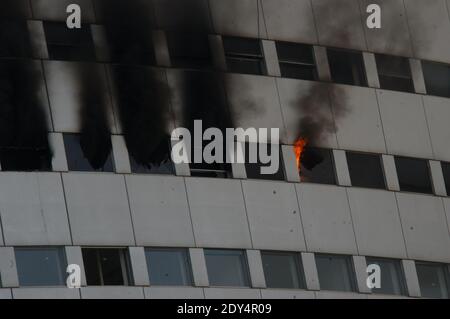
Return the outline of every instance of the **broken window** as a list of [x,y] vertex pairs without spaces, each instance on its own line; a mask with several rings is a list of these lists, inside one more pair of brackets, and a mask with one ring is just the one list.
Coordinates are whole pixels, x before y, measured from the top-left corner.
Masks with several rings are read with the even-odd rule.
[[130,160],[131,170],[132,173],[145,174],[174,174],[175,171],[173,163],[171,159],[171,151],[170,142],[168,139],[164,138],[154,151],[151,156],[152,158],[150,162],[144,164],[136,161],[132,155],[129,156]]
[[400,260],[387,259],[379,258],[370,258],[366,258],[367,265],[372,265],[370,264],[378,265],[380,268],[381,277],[380,288],[372,288],[372,293],[385,294],[402,295],[406,295],[406,287],[404,275],[402,266]]
[[337,255],[315,254],[315,258],[319,280],[321,290],[342,291],[350,292],[351,291],[355,291],[355,281],[356,283],[351,257],[342,255]]
[[400,91],[407,92],[414,92],[414,87],[411,72],[410,66],[408,58],[377,54],[375,55],[379,78],[380,83],[380,87],[383,89]]
[[[245,165],[247,177],[249,179],[253,179],[276,180],[281,181],[285,180],[285,176],[282,153],[281,150],[281,145],[277,144],[249,143],[245,143]],[[266,174],[262,173],[261,168],[268,168],[272,165],[271,169],[277,164],[275,161],[276,156],[273,152],[278,152],[278,166],[276,172],[272,174]],[[262,147],[265,148],[263,153],[268,155],[267,156],[268,163],[262,163],[260,155],[260,148]],[[252,163],[252,157],[256,157],[256,163]],[[250,156],[250,151],[257,152],[253,155],[257,156]]]
[[50,59],[55,60],[82,61],[95,61],[96,58],[94,45],[90,27],[90,25],[83,24],[81,28],[69,29],[65,22],[53,22],[45,21],[43,22],[49,56]]
[[311,45],[302,44],[285,42],[276,42],[276,45],[280,68],[281,74],[282,77],[308,80],[317,80],[318,76],[314,57],[313,48]]
[[265,75],[267,74],[261,42],[259,39],[253,39],[233,37],[223,37],[223,43],[227,66],[227,71],[233,73],[240,73],[261,75]]
[[323,184],[329,184],[336,185],[336,178],[335,167],[333,157],[332,150],[320,148],[310,147],[306,147],[301,156],[300,166],[300,177],[302,182],[314,183]]
[[450,97],[450,65],[439,63],[424,61],[422,61],[422,65],[425,83],[428,94],[433,95],[445,97]]
[[67,263],[64,248],[54,247],[47,248],[35,247],[22,247],[18,248],[15,248],[15,257],[20,286],[61,286],[65,284],[66,272]]
[[263,267],[267,288],[303,289],[305,289],[305,284],[300,254],[296,253],[264,251],[261,255]]
[[441,162],[444,179],[446,188],[447,196],[450,196],[450,163],[445,162]]
[[204,249],[205,258],[207,270],[210,286],[250,287],[249,272],[246,255],[243,250],[230,250],[208,249]]
[[92,171],[109,172],[113,172],[114,170],[112,155],[111,152],[105,162],[99,167],[94,167],[89,160],[84,151],[81,144],[81,134],[76,134],[66,133],[63,135],[67,161],[68,163],[68,169],[71,171]]
[[336,49],[328,49],[327,51],[332,80],[336,83],[360,86],[367,86],[367,81],[366,77],[364,64],[363,60],[363,56],[361,52],[352,51]]
[[192,276],[188,250],[184,249],[150,248],[145,251],[150,280],[150,285],[181,286],[187,286],[192,285]]
[[87,285],[99,286],[114,285],[132,285],[132,280],[129,256],[127,249],[115,248],[83,248],[82,251],[83,261],[86,275]]
[[430,298],[435,298],[448,299],[450,294],[450,277],[449,270],[448,266],[444,264],[424,262],[416,262],[416,269],[420,287],[421,297]]
[[433,193],[429,168],[428,161],[426,160],[403,157],[395,157],[395,161],[397,173],[401,191],[423,193],[429,194]]
[[382,189],[386,188],[384,177],[383,170],[381,163],[381,156],[379,155],[362,153],[352,152],[347,152],[346,155],[352,186]]
[[178,33],[174,32],[166,32],[167,41],[171,62],[172,67],[178,68],[195,69],[202,69],[211,67],[212,63],[208,35],[206,34]]

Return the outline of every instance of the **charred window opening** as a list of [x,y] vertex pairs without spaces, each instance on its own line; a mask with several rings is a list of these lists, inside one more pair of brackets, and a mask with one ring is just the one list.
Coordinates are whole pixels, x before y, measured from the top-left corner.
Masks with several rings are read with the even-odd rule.
[[450,163],[446,162],[441,162],[444,179],[446,188],[447,196],[450,196]]
[[93,40],[91,32],[90,25],[83,24],[81,28],[68,29],[66,23],[60,22],[55,22],[43,21],[48,51],[50,59],[55,60],[80,61],[95,61],[95,52]]
[[[285,176],[282,153],[281,150],[281,145],[277,144],[246,143],[245,143],[244,147],[245,155],[245,165],[247,177],[249,179],[255,179],[272,180],[281,181],[285,180]],[[262,163],[259,155],[261,146],[262,148],[263,146],[266,150],[268,158],[273,161],[273,152],[278,152],[278,156],[279,160],[278,170],[273,174],[264,174],[261,172],[261,168],[276,165],[272,162],[266,163]],[[250,151],[256,151],[256,163],[251,163],[252,157],[250,155]]]
[[353,152],[347,152],[346,155],[352,186],[359,187],[382,189],[386,188],[384,177],[383,169],[381,163],[381,157],[378,155]]
[[132,284],[132,279],[129,255],[127,249],[113,248],[83,248],[82,251],[83,261],[86,275],[87,285],[92,286],[123,285],[127,286]]
[[317,80],[318,76],[314,57],[313,48],[311,45],[283,42],[276,42],[276,45],[280,68],[281,74],[282,77],[308,80]]
[[111,152],[105,161],[100,161],[100,163],[94,163],[90,161],[88,156],[82,146],[82,135],[76,134],[67,133],[63,135],[66,154],[68,165],[68,169],[71,171],[92,171],[109,172],[113,172],[114,170],[113,162]]
[[336,49],[328,49],[327,51],[331,74],[333,81],[340,84],[344,84],[360,86],[367,86],[367,82],[363,60],[363,56],[361,52],[352,51]]
[[414,88],[412,78],[410,66],[408,58],[377,54],[375,54],[380,84],[380,87],[383,89],[400,91],[407,92],[414,92]]
[[401,191],[421,193],[431,194],[433,193],[428,162],[427,160],[416,159],[403,157],[395,157],[395,161],[397,173]]
[[208,36],[207,34],[187,33],[180,33],[172,31],[166,33],[168,46],[172,67],[178,68],[195,69],[206,69],[212,67],[212,62],[210,49]]
[[445,97],[450,97],[450,65],[425,61],[422,61],[422,65],[423,71],[427,92],[428,94],[433,95]]
[[311,147],[306,147],[301,155],[300,164],[301,164],[300,171],[300,177],[302,182],[323,184],[327,184],[336,185],[336,175],[334,161],[332,151],[328,149],[319,148]]
[[372,291],[374,293],[383,294],[402,295],[406,295],[406,286],[404,274],[402,266],[399,260],[388,259],[380,258],[366,258],[367,265],[374,264],[380,266],[381,276],[381,283],[380,288],[373,288]]
[[26,20],[15,20],[0,18],[0,57],[31,57],[31,50],[27,24]]
[[174,174],[174,166],[170,154],[171,150],[169,137],[162,139],[161,143],[157,147],[152,157],[148,163],[141,163],[135,160],[133,156],[130,155],[130,161],[131,169],[132,173],[147,174]]
[[241,73],[248,74],[265,75],[267,74],[261,42],[259,39],[253,39],[233,37],[223,37],[223,43],[226,59],[227,67],[227,71],[233,73]]

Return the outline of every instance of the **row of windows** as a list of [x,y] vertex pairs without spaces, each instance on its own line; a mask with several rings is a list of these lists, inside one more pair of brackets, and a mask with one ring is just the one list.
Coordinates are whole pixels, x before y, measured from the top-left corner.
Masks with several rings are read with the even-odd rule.
[[[15,254],[20,286],[57,286],[65,284],[65,267],[67,263],[63,248],[32,248],[22,247],[15,249]],[[82,248],[82,254],[88,286],[133,285],[133,279],[128,251],[126,248]],[[180,248],[146,248],[145,253],[149,277],[151,285],[168,286],[193,286],[194,282],[188,250]],[[251,287],[250,273],[245,250],[203,249],[210,286],[221,287]],[[300,252],[261,251],[261,259],[267,288],[294,289],[306,289],[306,281]],[[356,292],[357,288],[355,273],[351,256],[323,254],[315,254],[315,261],[321,290]],[[422,297],[437,298],[449,298],[449,274],[448,265],[428,262],[415,262]],[[366,257],[366,265],[377,264],[381,271],[381,287],[372,289],[372,293],[400,295],[408,295],[405,277],[401,261],[393,259]]]
[[[45,21],[43,22],[49,58],[53,60],[86,61],[96,61],[95,48],[90,26],[85,24],[81,29],[68,29],[64,23]],[[178,68],[202,69],[212,67],[211,50],[207,34],[181,34],[170,31],[166,33],[168,48],[172,66]],[[260,39],[229,37],[223,36],[223,45],[227,68],[227,72],[251,74],[267,75],[267,69]],[[313,46],[305,44],[296,43],[276,42],[276,48],[282,77],[310,80],[318,80],[318,75]],[[368,86],[365,67],[362,53],[357,51],[329,48],[327,52],[332,81],[336,83],[363,86]],[[382,89],[410,92],[414,92],[414,86],[409,58],[403,57],[375,54],[380,85]],[[422,66],[427,92],[431,95],[450,97],[450,66],[445,64],[423,61]],[[138,64],[155,64],[153,49],[148,44],[131,48],[116,48],[120,44],[111,45],[111,61],[115,63]],[[14,23],[10,22],[9,28],[17,29],[18,34],[25,32],[21,22]],[[5,51],[4,55],[10,56],[18,53]],[[149,57],[143,60],[142,56]]]

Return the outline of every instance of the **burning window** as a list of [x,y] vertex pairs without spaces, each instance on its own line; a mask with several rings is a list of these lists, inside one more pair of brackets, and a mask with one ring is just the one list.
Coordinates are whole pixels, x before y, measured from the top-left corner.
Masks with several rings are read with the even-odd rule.
[[353,268],[351,258],[350,256],[338,255],[334,255],[316,254],[315,257],[319,280],[321,290],[342,291],[355,291],[355,282],[356,282]]
[[367,82],[363,60],[363,56],[361,52],[352,51],[336,49],[327,49],[328,57],[332,79],[336,83],[360,86],[367,86]]
[[408,58],[377,54],[375,55],[381,89],[385,89],[408,92],[414,92],[414,88],[412,79],[410,66]]
[[347,152],[346,154],[347,160],[352,186],[382,189],[386,188],[384,177],[383,170],[381,163],[381,156],[373,154],[368,154],[353,152]]
[[150,280],[151,285],[178,286],[187,286],[192,285],[192,275],[190,261],[188,251],[187,249],[150,248],[145,251]]
[[[84,149],[83,148],[81,139],[82,135],[78,134],[69,134],[67,133],[63,135],[64,139],[65,148],[69,171],[89,171],[114,172],[113,160],[110,152],[106,160],[93,158],[88,154],[85,153],[89,151]],[[85,137],[89,139],[89,136]]]
[[450,196],[450,163],[445,162],[441,162],[444,179],[446,188],[447,196]]
[[437,298],[448,299],[450,294],[450,274],[447,265],[438,263],[416,262],[416,269],[420,287],[421,297],[430,298]]
[[299,140],[294,146],[294,150],[297,160],[297,164],[300,176],[302,182],[325,184],[336,184],[336,177],[335,168],[332,151],[328,149],[318,148],[306,146],[305,140]]
[[131,269],[129,257],[127,249],[113,248],[83,248],[82,251],[83,261],[86,275],[87,285],[101,286],[112,285],[131,285],[132,283]]
[[212,63],[208,35],[204,34],[186,33],[167,32],[167,41],[172,67],[178,68],[195,69],[203,69],[211,67]]
[[204,249],[205,258],[207,271],[210,285],[212,286],[233,287],[250,287],[249,270],[245,251],[241,250],[230,250],[208,249]]
[[430,194],[433,192],[430,175],[429,166],[427,160],[416,159],[403,157],[395,157],[395,161],[397,173],[401,191],[423,193]]
[[370,258],[366,258],[367,265],[374,264],[380,266],[381,278],[381,283],[380,288],[373,288],[372,291],[374,293],[383,294],[402,295],[406,295],[406,287],[404,275],[402,266],[400,260],[387,259],[379,258]]
[[267,288],[301,289],[305,289],[305,284],[300,253],[278,252],[267,251],[265,252],[261,252],[262,261]]
[[313,48],[311,45],[283,42],[276,42],[276,45],[278,56],[281,74],[282,77],[308,80],[317,80],[318,76],[313,52]]
[[[274,180],[281,181],[285,180],[285,176],[282,153],[281,150],[281,145],[277,144],[250,143],[245,143],[245,165],[247,177],[249,179],[253,179]],[[278,152],[278,168],[276,172],[272,174],[264,174],[261,172],[261,168],[268,167],[274,164],[273,160],[274,160],[273,152]],[[263,153],[267,153],[267,157],[271,159],[269,163],[262,163],[260,155],[260,148],[263,147],[266,149]],[[256,163],[252,163],[252,156],[250,156],[250,151],[255,152],[256,158]]]
[[428,94],[433,95],[445,97],[450,97],[450,65],[444,64],[425,61],[422,61],[422,65],[426,87]]
[[261,43],[260,39],[253,39],[233,37],[223,37],[223,42],[228,72],[239,73],[263,75],[267,74]]

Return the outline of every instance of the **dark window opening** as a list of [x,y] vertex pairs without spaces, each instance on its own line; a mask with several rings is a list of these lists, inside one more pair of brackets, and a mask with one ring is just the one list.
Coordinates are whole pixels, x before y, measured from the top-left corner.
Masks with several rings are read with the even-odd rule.
[[187,33],[187,34],[171,32],[167,32],[167,41],[172,67],[178,68],[197,69],[205,69],[211,67],[212,63],[208,35],[206,34],[193,34]]
[[187,249],[150,248],[145,251],[150,280],[150,285],[179,286],[188,286],[192,285],[192,275],[190,261],[188,251]]
[[380,87],[383,89],[400,91],[407,92],[414,92],[414,87],[411,72],[410,66],[408,58],[384,55],[375,54],[380,84]]
[[43,21],[48,50],[49,58],[53,60],[84,61],[95,61],[96,58],[94,45],[90,27],[90,25],[83,24],[80,29],[76,28],[72,29],[67,28],[66,23],[60,22],[55,22]]
[[[223,178],[232,178],[232,171],[231,164],[227,162],[225,141],[222,147],[222,152],[223,156],[220,163],[208,163],[204,162],[200,163],[194,163],[194,146],[192,142],[191,149],[191,163],[189,164],[190,168],[191,176],[198,177]],[[205,148],[211,141],[202,141],[202,150],[201,148],[202,155]],[[217,151],[216,147],[212,153],[213,156],[215,156]],[[201,159],[203,160],[203,155]]]
[[427,160],[416,159],[403,157],[395,157],[396,168],[401,191],[421,193],[432,194],[433,192],[430,175],[429,166]]
[[366,260],[367,266],[372,264],[377,265],[380,267],[381,280],[380,284],[380,288],[372,288],[372,293],[385,294],[402,295],[406,295],[406,287],[404,275],[402,266],[399,260],[386,259],[378,258],[367,258]]
[[262,75],[266,75],[267,74],[261,42],[259,39],[254,39],[231,37],[223,37],[223,42],[228,72]]
[[442,162],[441,162],[444,179],[445,184],[446,188],[447,196],[450,196],[450,163]]
[[283,42],[276,42],[276,45],[280,68],[281,74],[282,77],[308,80],[318,80],[318,76],[314,57],[313,48],[311,45]]
[[319,280],[321,290],[342,291],[355,291],[355,277],[351,259],[349,256],[337,255],[316,254],[315,257]]
[[114,168],[112,154],[110,153],[108,157],[101,167],[95,168],[90,162],[82,148],[80,141],[81,135],[79,134],[69,134],[67,133],[63,135],[64,137],[64,142],[69,171],[90,171],[109,172],[113,172]]
[[264,273],[267,287],[270,288],[299,289],[305,289],[305,283],[302,264],[300,254],[296,253],[282,252],[261,252]]
[[246,287],[250,286],[249,270],[245,252],[241,250],[229,250],[209,249],[205,249],[204,252],[209,282],[211,286]]
[[130,262],[128,253],[126,249],[102,248],[82,248],[83,261],[86,275],[87,285],[99,286],[114,285],[132,285],[132,280]]
[[17,20],[1,19],[0,17],[0,57],[30,57],[31,53],[30,40],[26,20]]
[[336,185],[336,177],[334,161],[332,151],[328,149],[310,147],[306,147],[301,156],[300,166],[300,177],[302,182],[323,184],[327,184]]
[[360,86],[367,86],[367,81],[366,77],[364,64],[363,60],[363,56],[361,52],[349,51],[334,49],[328,49],[328,57],[332,79],[336,83]]
[[427,94],[445,97],[450,97],[450,65],[432,62],[422,61],[422,65],[423,71],[427,92]]
[[444,264],[421,262],[416,262],[416,267],[420,288],[421,293],[421,297],[429,298],[433,298],[448,299],[450,294],[450,276],[448,266]]
[[352,152],[347,152],[346,154],[347,160],[352,186],[382,189],[386,188],[384,177],[383,169],[381,163],[381,158],[379,155],[371,154],[367,154]]
[[[249,179],[253,179],[274,180],[281,181],[285,180],[285,176],[282,153],[281,150],[281,145],[277,144],[248,143],[246,142],[244,148],[245,154],[245,165],[247,177]],[[262,168],[267,167],[267,168],[272,167],[277,164],[273,161],[276,156],[272,152],[278,152],[278,168],[276,172],[272,174],[266,174],[261,171]],[[263,153],[267,155],[270,159],[270,163],[262,163],[260,156],[260,148],[262,147],[266,148]],[[255,159],[250,155],[250,151],[256,155],[256,163],[250,163]]]
[[130,160],[131,169],[132,173],[147,174],[167,174],[169,175],[175,172],[173,163],[171,159],[171,155],[170,140],[164,139],[157,148],[152,154],[149,162],[144,164],[139,162],[134,159],[132,155],[129,156]]

